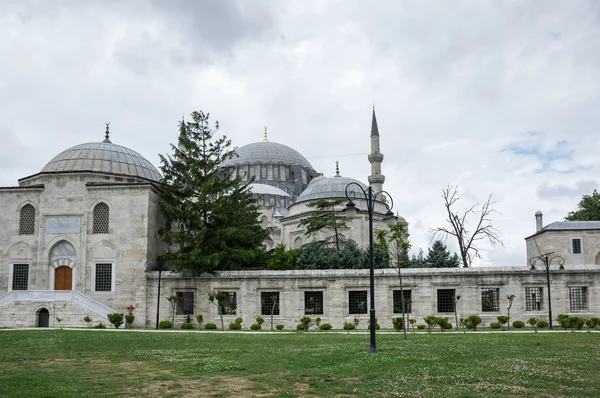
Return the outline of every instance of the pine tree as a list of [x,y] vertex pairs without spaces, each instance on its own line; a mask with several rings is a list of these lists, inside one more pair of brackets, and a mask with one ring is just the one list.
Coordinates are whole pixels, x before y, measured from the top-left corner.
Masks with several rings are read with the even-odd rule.
[[310,237],[323,230],[329,230],[331,234],[325,241],[328,243],[332,242],[338,250],[341,249],[343,242],[341,231],[347,229],[348,217],[335,211],[335,206],[339,205],[347,201],[341,198],[336,200],[321,200],[308,204],[308,207],[315,209],[315,212],[306,218],[300,221],[299,226],[305,228],[306,235]]
[[215,138],[218,122],[212,130],[209,126],[209,115],[201,111],[191,113],[192,122],[180,122],[180,132],[177,146],[171,145],[172,155],[160,156],[163,176],[162,183],[163,194],[159,202],[163,214],[167,221],[167,227],[159,229],[159,234],[166,243],[175,245],[180,249],[175,253],[169,253],[162,257],[173,264],[179,269],[197,273],[219,270],[247,268],[257,266],[256,262],[264,258],[263,242],[268,235],[267,231],[261,228],[258,218],[258,207],[248,188],[250,182],[243,184],[240,178],[232,178],[232,168],[222,166],[223,162],[236,156],[227,137]]
[[452,257],[445,244],[440,240],[436,240],[430,248],[429,248],[427,257],[423,260],[425,261],[427,267],[441,268],[445,268],[458,267],[460,261],[458,255],[455,253]]

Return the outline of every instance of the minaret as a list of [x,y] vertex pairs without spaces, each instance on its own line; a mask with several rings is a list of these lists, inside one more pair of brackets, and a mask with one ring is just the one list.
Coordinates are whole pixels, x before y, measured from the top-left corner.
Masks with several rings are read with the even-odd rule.
[[371,153],[369,154],[368,159],[371,164],[371,175],[367,178],[374,192],[379,192],[383,190],[383,184],[385,180],[385,176],[381,174],[381,164],[383,160],[383,155],[380,151],[379,135],[376,117],[374,108],[373,108],[371,132],[370,139],[371,137]]

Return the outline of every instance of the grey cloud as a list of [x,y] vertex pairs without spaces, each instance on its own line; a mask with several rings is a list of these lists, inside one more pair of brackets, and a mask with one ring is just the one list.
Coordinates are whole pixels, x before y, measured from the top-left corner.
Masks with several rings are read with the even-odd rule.
[[575,182],[574,186],[569,186],[562,184],[556,184],[552,185],[547,182],[545,182],[539,185],[536,190],[537,197],[541,200],[550,201],[557,198],[572,198],[580,196],[584,194],[590,194],[593,190],[598,188],[598,182],[594,180],[580,180]]

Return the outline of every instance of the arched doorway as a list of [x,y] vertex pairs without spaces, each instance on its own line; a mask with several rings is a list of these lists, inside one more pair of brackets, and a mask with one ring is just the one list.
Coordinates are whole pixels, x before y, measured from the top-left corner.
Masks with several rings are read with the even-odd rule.
[[74,247],[68,242],[63,240],[55,244],[50,251],[50,264],[54,272],[54,290],[73,290],[73,269],[75,266],[76,253]]
[[47,309],[43,308],[38,311],[38,327],[49,327],[49,312]]
[[61,266],[55,269],[55,290],[72,290],[72,269],[67,266]]

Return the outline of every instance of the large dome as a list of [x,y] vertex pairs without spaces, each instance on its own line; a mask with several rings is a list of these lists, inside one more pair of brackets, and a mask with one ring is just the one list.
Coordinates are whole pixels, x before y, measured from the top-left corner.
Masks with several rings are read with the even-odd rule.
[[[346,198],[346,187],[351,183],[359,184],[366,192],[368,186],[357,180],[347,177],[337,175],[333,177],[320,177],[313,179],[306,189],[301,194],[296,202],[296,203],[313,200],[327,199]],[[350,196],[355,191],[357,199],[363,197],[363,195],[356,186],[352,186],[347,189]]]
[[313,170],[312,166],[305,157],[295,150],[285,145],[277,143],[264,141],[249,144],[238,148],[236,152],[238,156],[225,162],[224,165],[253,164],[266,164],[268,163],[282,165],[296,165]]
[[65,150],[58,154],[43,167],[41,173],[72,172],[81,172],[83,171],[104,173],[127,176],[142,178],[147,180],[158,181],[162,178],[158,171],[148,160],[138,153],[128,148],[106,141],[104,142],[84,143]]

